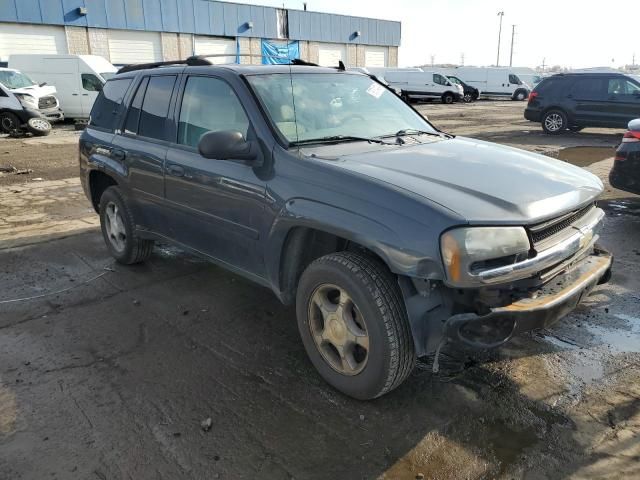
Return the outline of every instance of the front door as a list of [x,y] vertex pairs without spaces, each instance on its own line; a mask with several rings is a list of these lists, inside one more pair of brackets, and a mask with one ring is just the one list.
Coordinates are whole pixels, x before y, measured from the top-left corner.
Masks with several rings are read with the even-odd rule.
[[615,126],[622,128],[626,128],[629,122],[634,119],[640,118],[640,85],[625,77],[619,77],[608,78],[607,89],[607,93],[611,111]]
[[220,78],[208,76],[191,76],[186,79],[182,100],[179,104],[177,142],[168,149],[165,170],[165,194],[167,203],[173,210],[170,227],[173,238],[222,262],[258,276],[264,276],[264,266],[262,250],[258,248],[261,235],[261,221],[264,217],[265,195],[265,182],[258,178],[251,165],[241,161],[208,159],[198,153],[197,146],[201,136],[210,131],[232,130],[241,132],[248,140],[253,137],[251,125],[239,99],[231,86]]

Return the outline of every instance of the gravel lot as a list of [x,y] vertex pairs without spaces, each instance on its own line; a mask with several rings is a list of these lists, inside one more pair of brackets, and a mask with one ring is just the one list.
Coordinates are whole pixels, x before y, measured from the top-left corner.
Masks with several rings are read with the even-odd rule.
[[[549,330],[519,337],[507,347],[486,353],[448,346],[442,354],[440,374],[431,374],[432,357],[423,359],[406,383],[393,393],[372,402],[358,402],[342,396],[323,383],[307,359],[299,339],[293,309],[282,307],[270,292],[174,248],[160,245],[146,265],[131,267],[115,266],[104,248],[93,212],[77,182],[77,132],[64,125],[47,138],[0,139],[0,164],[34,170],[29,175],[0,175],[0,479],[242,479],[351,479],[480,478],[640,478],[640,202],[637,197],[607,187],[602,205],[609,213],[602,241],[617,257],[612,283],[599,287],[575,312]],[[622,131],[590,129],[553,138],[522,118],[523,103],[482,101],[471,105],[420,104],[415,107],[448,132],[533,150],[574,162],[606,179]],[[200,423],[210,417],[213,428],[204,432]]]

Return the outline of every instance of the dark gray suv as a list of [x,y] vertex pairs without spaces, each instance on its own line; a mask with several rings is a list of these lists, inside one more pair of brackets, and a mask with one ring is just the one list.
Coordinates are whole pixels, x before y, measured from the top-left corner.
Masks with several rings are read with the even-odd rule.
[[340,391],[362,400],[377,397],[397,387],[410,373],[417,357],[435,352],[448,340],[478,347],[501,346],[518,332],[546,326],[570,312],[597,283],[608,280],[612,257],[596,245],[604,213],[593,203],[602,190],[601,180],[579,168],[535,154],[442,133],[380,83],[363,74],[313,66],[210,66],[201,58],[192,58],[182,65],[127,69],[107,82],[92,111],[90,122],[80,140],[80,170],[84,189],[99,215],[107,248],[120,263],[131,264],[148,259],[155,241],[176,243],[272,290],[284,304],[296,304],[299,330],[310,359],[324,379]]

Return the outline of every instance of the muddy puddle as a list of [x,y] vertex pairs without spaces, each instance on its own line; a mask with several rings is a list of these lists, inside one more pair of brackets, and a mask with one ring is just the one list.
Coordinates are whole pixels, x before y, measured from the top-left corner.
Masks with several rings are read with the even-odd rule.
[[555,152],[546,153],[547,155],[567,162],[580,167],[585,167],[597,162],[613,157],[615,154],[615,149],[611,147],[568,147]]
[[598,205],[606,211],[608,215],[617,216],[629,216],[640,217],[640,197],[635,197],[633,198],[604,201],[599,201]]

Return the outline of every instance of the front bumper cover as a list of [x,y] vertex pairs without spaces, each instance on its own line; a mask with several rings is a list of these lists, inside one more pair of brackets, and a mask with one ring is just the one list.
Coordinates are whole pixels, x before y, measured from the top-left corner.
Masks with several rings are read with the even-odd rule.
[[571,312],[591,291],[598,284],[609,281],[613,257],[604,250],[597,248],[593,253],[576,264],[566,272],[557,276],[538,290],[534,296],[520,299],[506,306],[491,309],[488,314],[465,313],[451,316],[445,324],[445,337],[478,348],[493,348],[505,343],[518,333],[548,327]]

